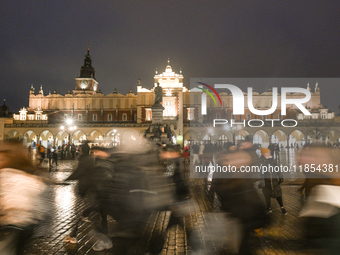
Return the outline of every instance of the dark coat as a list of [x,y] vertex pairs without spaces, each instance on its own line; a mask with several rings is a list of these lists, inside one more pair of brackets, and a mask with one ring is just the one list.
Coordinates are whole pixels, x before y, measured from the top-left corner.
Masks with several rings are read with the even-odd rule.
[[220,199],[221,205],[223,211],[231,213],[231,216],[240,219],[246,229],[254,229],[259,228],[264,226],[265,220],[265,208],[258,193],[256,191],[253,186],[254,179],[248,179],[214,178],[212,184],[212,190],[216,192],[216,193]]
[[65,180],[67,181],[74,180],[78,180],[78,191],[81,196],[84,197],[87,191],[91,190],[94,187],[93,182],[92,173],[94,166],[94,160],[91,156],[87,155],[87,156],[83,155],[80,159],[78,165],[78,166],[74,172]]
[[182,159],[180,158],[181,157],[170,160],[167,161],[167,167],[173,168],[173,174],[171,177],[173,184],[174,182],[175,188],[175,197],[178,202],[188,199],[190,195],[190,192],[188,180],[185,178],[183,166],[181,163]]
[[[265,185],[263,189],[263,192],[265,196],[269,196],[274,198],[281,197],[282,197],[282,190],[280,185],[283,181],[283,176],[281,172],[280,171],[276,172],[271,172],[267,171],[269,172],[264,173],[264,179]],[[261,161],[262,165],[269,166],[267,165],[276,166],[276,161],[272,158],[267,159],[263,157],[261,157]]]

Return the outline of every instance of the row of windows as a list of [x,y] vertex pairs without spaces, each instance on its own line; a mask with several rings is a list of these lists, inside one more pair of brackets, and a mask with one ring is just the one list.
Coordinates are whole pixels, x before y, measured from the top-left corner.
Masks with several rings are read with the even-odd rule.
[[300,114],[298,115],[298,119],[320,119],[318,118],[325,119],[331,119],[333,117],[331,113],[328,113],[324,111],[319,114],[320,113],[312,113],[312,115],[306,115]]
[[38,113],[34,115],[28,115],[25,113],[20,113],[20,115],[19,119],[22,120],[27,120],[25,119],[32,120],[42,120],[42,114],[40,113]]
[[[248,112],[246,116],[247,120],[250,120],[251,118],[251,114],[249,113]],[[221,117],[220,113],[216,113],[216,119],[220,119],[220,115]],[[266,120],[266,116],[264,114],[262,117],[263,120]],[[232,117],[230,118],[235,119],[235,115],[232,114]],[[281,114],[279,114],[278,119],[281,119]]]
[[[127,99],[118,99],[116,100],[110,99],[107,104],[107,100],[105,100],[103,105],[103,100],[89,100],[87,104],[83,99],[79,99],[79,100],[68,101],[66,102],[61,100],[55,101],[51,101],[51,100],[43,102],[42,106],[44,107],[42,108],[53,109],[71,109],[69,108],[82,109],[89,108],[94,109],[98,109],[103,108],[104,104],[106,109],[107,107],[111,109],[118,108],[129,108],[132,106],[134,109],[136,106],[136,99],[131,100]],[[32,107],[34,108],[39,105],[41,105],[41,100],[35,99],[37,100],[31,100],[32,102]],[[92,105],[91,107],[91,103],[92,101]]]
[[[122,121],[126,121],[128,120],[127,118],[127,114],[125,113],[123,113],[122,116]],[[95,121],[99,120],[98,119],[98,115],[97,114],[93,114],[92,116],[92,120]],[[108,113],[106,121],[107,119],[107,121],[111,121],[113,120],[112,115],[113,114],[109,114]],[[83,121],[83,116],[82,114],[78,114],[78,121]],[[134,121],[137,121],[137,116],[138,115],[134,114]],[[65,114],[64,117],[66,119],[68,118],[68,114]]]

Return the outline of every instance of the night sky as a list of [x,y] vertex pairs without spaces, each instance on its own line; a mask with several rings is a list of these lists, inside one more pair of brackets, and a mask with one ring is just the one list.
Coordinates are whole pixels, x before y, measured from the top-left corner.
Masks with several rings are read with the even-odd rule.
[[[333,77],[339,77],[340,65],[340,1],[207,1],[151,1],[145,0],[131,1],[8,1],[2,0],[0,14],[1,27],[0,32],[0,65],[1,75],[0,100],[6,99],[6,104],[12,112],[18,111],[20,107],[27,106],[30,87],[32,83],[37,93],[41,84],[45,95],[56,89],[59,94],[64,95],[75,87],[75,77],[79,75],[88,44],[99,87],[104,94],[112,93],[116,87],[118,92],[125,94],[131,89],[136,93],[137,79],[141,78],[143,87],[152,88],[156,67],[160,73],[164,70],[169,57],[174,71],[179,72],[181,67],[185,78],[184,83],[188,88],[191,77]],[[340,81],[338,85],[324,85],[320,83],[323,103],[338,113]],[[257,88],[260,93],[267,88]]]

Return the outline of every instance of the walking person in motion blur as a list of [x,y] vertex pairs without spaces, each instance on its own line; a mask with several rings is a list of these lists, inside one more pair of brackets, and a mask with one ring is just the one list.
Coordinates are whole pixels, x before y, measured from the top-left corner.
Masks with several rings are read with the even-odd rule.
[[7,141],[0,144],[0,237],[0,255],[11,255],[22,254],[25,244],[32,236],[36,228],[47,216],[50,212],[51,207],[51,201],[47,201],[45,195],[48,190],[48,182],[43,178],[37,175],[38,171],[32,164],[28,157],[27,152],[19,142]]
[[[240,223],[240,229],[241,235],[232,232],[230,238],[235,239],[235,253],[244,255],[252,254],[249,244],[249,240],[254,230],[263,228],[266,220],[265,213],[265,207],[258,193],[254,187],[254,183],[255,179],[247,175],[249,173],[241,173],[237,171],[233,173],[215,172],[211,190],[219,197],[222,211],[230,214],[230,219],[237,219]],[[231,153],[220,153],[217,160],[219,165],[229,165],[233,166],[237,169],[239,169],[243,166],[249,166],[255,163],[256,154],[253,152],[249,142],[245,143],[242,143],[238,150],[236,147]]]
[[[340,173],[332,168],[340,164],[339,155],[339,151],[332,148],[316,146],[312,148],[304,148],[298,157],[298,163],[304,166],[306,173],[306,178],[304,186],[305,192],[307,199],[299,215],[304,218],[304,236],[307,240],[307,244],[310,248],[317,249],[320,254],[340,254],[340,208]],[[322,166],[322,171],[309,171],[314,166]]]
[[[267,207],[266,212],[268,213],[272,213],[271,202],[271,198],[275,198],[279,204],[282,212],[286,216],[287,212],[283,204],[281,184],[283,181],[283,176],[281,171],[276,172],[268,171],[264,173],[264,186],[263,191],[262,189],[266,201]],[[272,157],[270,149],[264,148],[260,148],[262,156],[261,157],[262,164],[266,166],[276,166],[276,162],[275,161]]]
[[[190,191],[189,187],[189,183],[186,176],[184,172],[184,166],[180,163],[182,162],[180,150],[179,146],[176,146],[167,144],[160,152],[159,156],[161,163],[165,163],[166,167],[165,171],[164,176],[171,179],[171,183],[175,186],[174,198],[174,202],[169,206],[168,210],[170,210],[171,214],[168,225],[166,231],[172,227],[176,225],[182,226],[186,231],[188,243],[195,252],[200,251],[203,247],[200,240],[192,230],[192,228],[190,225],[186,224],[185,217],[190,215],[189,206]],[[158,254],[161,250],[163,246],[159,237],[157,246],[154,242],[153,246],[158,248],[158,250],[154,249],[154,252],[151,254]],[[197,152],[198,155],[198,149]]]

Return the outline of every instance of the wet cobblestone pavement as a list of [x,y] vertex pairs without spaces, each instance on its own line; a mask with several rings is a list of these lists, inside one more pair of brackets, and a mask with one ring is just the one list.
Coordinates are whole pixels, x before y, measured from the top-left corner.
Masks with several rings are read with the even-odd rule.
[[[89,216],[93,223],[84,222],[79,226],[78,244],[70,244],[63,241],[64,237],[68,235],[72,226],[85,208],[83,200],[79,198],[75,191],[76,186],[75,182],[64,183],[64,181],[71,173],[77,161],[65,160],[59,162],[58,168],[52,168],[50,172],[51,179],[55,182],[53,189],[54,213],[52,216],[52,228],[50,234],[44,238],[37,238],[30,241],[25,250],[25,254],[31,255],[44,254],[55,254],[59,255],[66,254],[96,254],[100,255],[114,254],[123,255],[121,248],[121,239],[112,237],[113,244],[113,248],[109,250],[101,252],[96,252],[91,249],[95,243],[89,232],[93,228],[92,224],[96,224],[100,219],[98,215],[93,213]],[[262,255],[281,254],[321,254],[315,251],[306,249],[302,235],[302,219],[298,217],[298,213],[301,208],[304,201],[297,189],[299,187],[296,182],[290,181],[282,186],[283,192],[283,201],[288,212],[287,216],[282,214],[278,205],[272,200],[273,213],[271,215],[271,224],[265,228],[262,234],[252,236],[250,244],[254,254]],[[195,226],[204,231],[204,225],[208,222],[212,222],[212,212],[218,212],[218,203],[208,196],[204,182],[199,180],[192,180],[191,187],[194,202],[190,204],[191,215],[185,219],[187,225]],[[179,255],[190,254],[190,249],[187,245],[185,232],[181,227],[177,226],[170,229],[167,234],[167,239],[161,255],[170,255],[175,254]],[[150,237],[151,233],[163,231],[166,227],[170,216],[170,212],[160,212],[151,216],[148,224],[142,242],[147,241]],[[144,254],[143,250],[136,244],[135,254]],[[204,244],[208,247],[214,244],[214,240],[204,240]],[[224,250],[217,254],[229,254],[225,243]],[[109,232],[114,226],[114,221],[109,222]],[[45,168],[47,173],[49,168]]]

